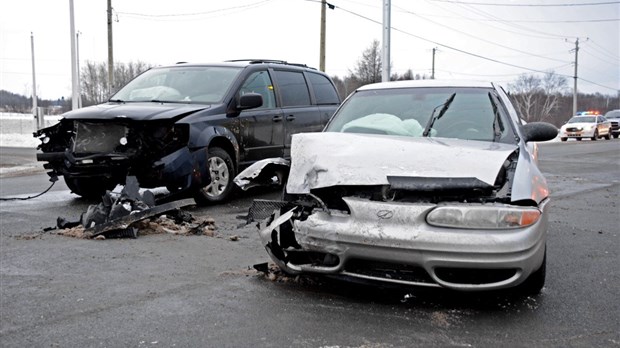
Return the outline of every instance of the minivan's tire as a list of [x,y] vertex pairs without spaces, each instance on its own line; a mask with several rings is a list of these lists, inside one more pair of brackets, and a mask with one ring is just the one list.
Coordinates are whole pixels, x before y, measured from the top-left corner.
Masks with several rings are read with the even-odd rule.
[[592,137],[591,138],[592,141],[596,141],[598,139],[599,135],[597,130],[596,129]]
[[224,201],[229,197],[234,187],[235,169],[230,155],[223,149],[217,147],[213,147],[208,149],[208,158],[207,163],[208,167],[208,171],[211,177],[210,184],[200,189],[195,193],[194,197],[197,203],[201,205],[204,205],[216,203]]
[[105,178],[77,178],[64,175],[64,180],[68,188],[74,193],[85,198],[92,199],[96,199],[100,200],[107,190],[112,190],[116,187],[117,183]]
[[532,273],[524,282],[517,286],[517,290],[520,294],[527,295],[538,295],[544,286],[546,277],[546,246],[545,248],[544,257],[541,265],[538,270]]

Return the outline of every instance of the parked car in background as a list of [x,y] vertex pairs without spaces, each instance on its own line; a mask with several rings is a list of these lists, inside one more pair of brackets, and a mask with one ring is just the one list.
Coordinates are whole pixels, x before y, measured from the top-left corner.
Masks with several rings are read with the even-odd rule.
[[340,99],[332,81],[326,74],[303,65],[271,60],[243,60],[209,64],[196,64],[184,63],[150,69],[134,79],[112,96],[107,103],[67,112],[58,124],[35,132],[35,136],[42,140],[37,157],[52,176],[62,175],[69,188],[76,194],[87,197],[100,197],[105,191],[125,182],[126,175],[136,176],[142,188],[166,187],[173,194],[192,194],[199,203],[218,202],[227,199],[233,187],[232,180],[237,172],[258,160],[270,157],[290,157],[291,136],[296,133],[321,131],[340,103]]
[[[348,279],[472,291],[512,288],[530,294],[538,293],[545,284],[547,229],[550,191],[527,143],[555,139],[559,130],[551,124],[538,122],[523,124],[503,89],[492,83],[428,80],[390,82],[363,86],[350,95],[334,115],[322,133],[293,135],[290,170],[283,201],[256,200],[247,215],[254,221],[267,220],[259,232],[263,244],[274,262],[288,274],[310,273],[331,275]],[[269,166],[285,164],[282,160],[271,159],[258,162],[234,179],[241,186],[251,186],[255,180],[270,177]]]
[[597,114],[586,113],[584,114],[579,114],[569,119],[567,123],[562,126],[560,130],[560,137],[561,141],[567,141],[570,137],[580,141],[584,138],[589,138],[592,140],[596,140],[600,138],[610,139],[611,135],[611,122],[607,120],[604,116]]
[[611,133],[614,138],[618,138],[620,134],[620,109],[616,110],[613,110],[609,111],[605,114],[605,118],[611,122]]

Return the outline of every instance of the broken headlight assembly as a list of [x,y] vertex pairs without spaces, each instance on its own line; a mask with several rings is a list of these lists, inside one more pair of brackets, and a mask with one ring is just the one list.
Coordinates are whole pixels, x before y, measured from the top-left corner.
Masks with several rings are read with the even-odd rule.
[[426,220],[429,225],[441,227],[471,229],[509,229],[526,227],[532,225],[538,221],[542,213],[536,208],[501,206],[441,206],[436,208],[427,214]]

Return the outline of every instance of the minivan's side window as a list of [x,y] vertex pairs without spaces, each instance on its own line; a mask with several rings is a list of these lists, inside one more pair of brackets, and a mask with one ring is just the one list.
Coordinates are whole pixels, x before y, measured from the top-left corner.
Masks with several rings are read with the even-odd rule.
[[321,75],[313,73],[308,73],[309,79],[312,85],[317,104],[321,105],[330,104],[337,104],[340,102],[336,91],[331,83],[326,76]]
[[263,105],[258,109],[267,109],[275,107],[275,98],[273,85],[270,77],[267,71],[258,71],[250,74],[243,84],[239,92],[239,96],[248,93],[257,93],[262,95],[263,99]]
[[285,71],[281,70],[275,70],[274,72],[277,80],[280,94],[282,98],[282,106],[305,106],[310,105],[310,96],[304,76],[302,72]]

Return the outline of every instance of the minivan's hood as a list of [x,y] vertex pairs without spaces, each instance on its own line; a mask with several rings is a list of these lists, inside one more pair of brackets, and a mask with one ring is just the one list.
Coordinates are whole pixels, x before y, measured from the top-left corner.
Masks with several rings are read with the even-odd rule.
[[63,115],[67,119],[94,120],[124,118],[138,121],[143,120],[155,120],[168,119],[183,115],[187,115],[211,107],[210,105],[184,104],[180,104],[166,103],[162,104],[158,103],[144,103],[131,103],[123,104],[109,103],[92,106],[74,110]]
[[286,189],[288,193],[297,194],[308,193],[313,189],[343,185],[388,185],[388,176],[396,176],[434,178],[475,178],[489,185],[494,185],[500,169],[510,154],[517,149],[517,145],[441,138],[416,138],[378,135],[323,132],[325,133],[306,133],[293,135],[291,152],[292,164]]

